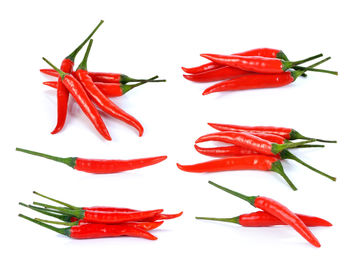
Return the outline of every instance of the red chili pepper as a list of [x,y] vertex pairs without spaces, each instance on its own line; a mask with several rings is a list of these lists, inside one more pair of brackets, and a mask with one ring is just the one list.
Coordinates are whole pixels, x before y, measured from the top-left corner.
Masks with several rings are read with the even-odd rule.
[[168,156],[161,156],[145,158],[128,160],[115,160],[93,159],[86,159],[75,157],[71,157],[63,158],[45,154],[24,149],[20,148],[16,148],[17,151],[19,151],[38,156],[53,160],[58,162],[63,163],[77,170],[82,171],[89,173],[104,174],[111,173],[115,173],[124,171],[136,169],[152,165],[160,162],[166,159]]
[[201,54],[201,56],[219,64],[232,67],[241,69],[247,71],[255,72],[260,73],[282,73],[291,68],[298,65],[312,60],[324,56],[320,54],[298,61],[292,62],[279,59],[275,58],[270,58],[258,56],[248,56],[230,55],[208,54]]
[[[110,83],[98,82],[94,82],[94,83],[99,89],[103,94],[109,97],[118,97],[123,95],[134,88],[139,86],[143,84],[142,82],[137,84],[129,85],[122,84],[118,83]],[[57,89],[57,82],[55,81],[45,81],[47,82],[43,82],[43,84]],[[152,82],[155,80],[152,80],[148,82]]]
[[[260,48],[256,49],[253,49],[245,52],[234,54],[231,55],[252,56],[259,56],[264,57],[277,58],[282,59],[288,61],[288,59],[286,55],[280,50],[267,48]],[[223,65],[213,62],[211,62],[206,64],[199,66],[191,68],[186,68],[182,67],[183,71],[187,72],[185,73],[195,74],[218,68],[222,66]]]
[[[281,87],[289,84],[293,82],[300,76],[304,74],[307,70],[311,70],[313,66],[314,67],[321,64],[330,59],[330,56],[308,67],[307,69],[294,71],[287,71],[282,73],[270,74],[248,73],[245,75],[238,76],[232,79],[227,80],[213,85],[206,89],[202,94],[205,95],[210,94],[215,92],[232,91],[252,89],[257,89],[270,88]],[[334,71],[322,70],[325,72],[332,72]],[[338,74],[335,71],[334,74]]]
[[182,165],[177,163],[178,168],[184,171],[189,172],[201,173],[202,172],[218,172],[222,171],[243,170],[252,170],[269,171],[273,171],[281,175],[293,190],[298,190],[285,173],[281,163],[278,157],[262,155],[247,155],[245,156],[239,156],[217,159],[205,162],[195,164],[191,165]]
[[187,75],[187,74],[182,75],[185,76],[183,77],[191,81],[198,82],[209,82],[221,80],[231,79],[236,77],[242,75],[250,74],[251,72],[246,71],[239,69],[226,66],[222,67],[221,67],[214,69],[213,69],[199,73]]
[[[69,96],[69,91],[64,84],[59,77],[58,82],[57,89],[57,123],[55,129],[50,134],[55,134],[60,131],[63,127],[66,119],[67,112],[67,108]],[[100,22],[90,34],[75,50],[62,61],[61,66],[61,70],[66,73],[71,73],[74,65],[74,61],[76,56],[81,49],[88,41],[94,34],[103,22],[102,19]]]
[[[258,211],[251,213],[247,214],[243,214],[239,216],[231,218],[222,218],[200,217],[196,217],[196,219],[212,220],[217,221],[227,222],[239,224],[246,227],[265,227],[277,225],[287,225],[279,219],[268,213],[264,211]],[[322,226],[332,226],[332,224],[326,220],[317,217],[300,214],[296,214],[302,221],[305,225],[309,227]]]
[[316,140],[309,140],[301,142],[280,144],[271,142],[265,139],[263,139],[257,136],[246,132],[241,132],[229,131],[227,132],[223,132],[210,134],[202,136],[195,141],[195,143],[210,141],[217,141],[234,144],[266,155],[273,155],[277,154],[283,150],[290,148],[295,148],[314,141]]
[[[93,80],[95,82],[110,83],[125,84],[131,82],[143,82],[148,80],[145,79],[135,79],[127,76],[127,75],[116,73],[98,72],[94,72],[88,71],[89,75]],[[59,77],[59,74],[53,69],[40,69],[40,73],[41,72],[47,75],[55,77]],[[153,81],[147,81],[149,82],[164,82],[167,80],[151,80]],[[73,70],[72,74],[76,73]]]
[[307,137],[301,134],[297,131],[291,128],[280,127],[268,126],[245,126],[228,124],[208,123],[211,127],[220,131],[230,131],[243,132],[266,133],[278,135],[283,137],[289,140],[304,139],[308,140],[311,139],[321,142],[335,143],[338,141],[334,141],[318,139]]
[[307,227],[300,218],[285,206],[274,200],[273,199],[261,196],[247,196],[229,189],[228,189],[213,182],[209,181],[209,185],[210,184],[237,197],[242,199],[248,202],[253,206],[258,208],[272,215],[293,228],[302,236],[309,242],[316,247],[320,247],[321,246],[318,240]]
[[100,134],[107,140],[112,140],[107,129],[99,113],[96,108],[91,101],[88,96],[80,82],[71,75],[63,72],[49,62],[47,59],[43,58],[45,61],[60,73],[61,79],[64,85],[73,97],[87,117],[88,117]]
[[83,239],[102,238],[107,237],[128,236],[139,237],[152,240],[156,240],[157,238],[148,232],[142,229],[137,228],[126,225],[119,225],[97,224],[86,224],[80,225],[64,228],[58,228],[40,221],[33,219],[19,213],[19,216],[32,222],[56,232],[61,234],[76,239]]
[[[140,137],[143,133],[143,128],[140,122],[135,118],[121,109],[100,91],[98,87],[94,83],[87,71],[87,59],[93,42],[92,38],[90,41],[82,63],[78,67],[75,73],[76,78],[77,77],[84,87],[89,96],[98,107],[108,114],[124,122],[138,130]],[[141,82],[142,84],[147,82]]]

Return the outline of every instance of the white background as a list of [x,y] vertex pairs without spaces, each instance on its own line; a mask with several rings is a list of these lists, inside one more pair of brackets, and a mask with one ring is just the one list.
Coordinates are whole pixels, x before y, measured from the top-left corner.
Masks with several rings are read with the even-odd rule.
[[[1,196],[2,214],[1,223],[3,254],[2,262],[9,268],[59,268],[66,267],[93,268],[134,268],[138,267],[167,268],[191,267],[280,268],[311,267],[328,268],[336,263],[348,264],[349,216],[349,139],[348,135],[349,47],[348,37],[349,16],[344,1],[86,1],[62,1],[8,1],[1,6],[1,93],[0,103],[1,117]],[[206,122],[215,122],[248,125],[270,125],[292,127],[305,135],[338,140],[338,144],[329,144],[323,149],[294,151],[298,156],[313,165],[337,176],[337,182],[333,182],[291,161],[284,162],[285,171],[299,188],[297,192],[290,190],[280,177],[271,172],[245,171],[208,174],[191,174],[177,170],[176,163],[190,164],[210,159],[195,152],[193,146],[195,138],[213,131]],[[116,120],[104,118],[114,141],[104,142],[76,105],[71,103],[65,128],[57,135],[50,135],[56,120],[55,91],[41,84],[50,78],[37,71],[48,66],[40,58],[45,56],[57,65],[84,39],[101,18],[106,20],[94,37],[94,43],[88,64],[89,70],[119,72],[135,77],[147,78],[156,74],[168,80],[165,84],[147,84],[114,101],[141,121],[145,129],[144,137],[139,138],[135,130]],[[322,67],[339,71],[339,77],[324,74],[310,73],[307,79],[300,78],[292,85],[277,89],[255,90],[202,96],[201,92],[211,84],[198,84],[187,81],[182,77],[181,66],[194,66],[205,62],[199,53],[217,53],[228,54],[258,47],[271,47],[281,49],[292,59],[298,60],[321,52],[333,58]],[[117,238],[79,241],[63,237],[17,217],[20,212],[34,217],[39,215],[18,205],[19,200],[28,203],[40,199],[32,194],[33,189],[79,206],[106,205],[145,209],[164,208],[167,214],[183,210],[184,214],[181,218],[168,221],[153,234],[160,238],[156,242],[133,238]],[[289,227],[247,228],[234,225],[195,220],[195,216],[231,217],[255,210],[250,205],[209,185],[208,179],[246,194],[269,196],[283,203],[296,212],[322,217],[332,222],[335,226],[311,228],[322,244],[320,250],[311,246]],[[60,156],[75,156],[97,158],[134,158],[167,154],[169,158],[162,163],[143,169],[108,175],[92,175],[76,171],[57,163],[16,152],[14,147],[22,147]],[[76,60],[77,65],[81,60],[84,50]]]

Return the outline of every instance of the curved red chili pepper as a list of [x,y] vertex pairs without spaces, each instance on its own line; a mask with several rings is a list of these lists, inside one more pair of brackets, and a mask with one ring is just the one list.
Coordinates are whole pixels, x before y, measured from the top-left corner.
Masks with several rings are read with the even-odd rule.
[[148,232],[142,229],[122,224],[120,225],[96,224],[93,223],[80,225],[64,228],[58,228],[40,221],[33,219],[21,214],[19,214],[20,217],[56,232],[69,237],[76,239],[84,239],[103,238],[107,237],[128,236],[139,237],[151,240],[156,240],[157,238]]
[[[207,148],[199,147],[199,146],[195,144],[194,146],[197,151],[201,154],[212,157],[233,157],[237,156],[254,155],[259,154],[259,153],[250,149],[248,149],[234,145],[230,146],[219,147],[211,148]],[[280,155],[276,155],[276,157],[278,156]]]
[[295,66],[312,60],[324,56],[320,54],[298,61],[292,62],[279,59],[275,58],[270,58],[258,56],[248,56],[230,55],[208,54],[201,54],[201,56],[219,64],[232,67],[241,69],[247,71],[261,73],[282,73],[291,68]]
[[187,79],[194,82],[209,82],[221,80],[231,79],[236,77],[242,75],[250,74],[251,72],[246,71],[239,69],[226,66],[222,67],[221,67],[214,69],[213,69],[199,73],[189,75],[185,74],[182,76]]
[[184,171],[189,172],[201,173],[204,172],[218,172],[222,171],[243,170],[252,170],[269,171],[273,171],[279,174],[284,178],[287,183],[293,190],[298,190],[285,173],[281,163],[277,157],[262,155],[246,155],[244,156],[239,156],[217,159],[201,163],[190,165],[182,165],[177,163],[178,168]]
[[291,128],[280,127],[268,126],[244,126],[240,125],[224,124],[212,123],[208,123],[209,126],[220,131],[234,131],[239,132],[268,133],[278,135],[283,137],[289,140],[304,139],[308,140],[309,139],[314,139],[317,141],[321,142],[336,143],[336,141],[334,141],[318,139],[307,137],[301,134],[297,131]]
[[[118,73],[98,72],[94,72],[88,71],[89,75],[93,80],[95,82],[119,84],[125,84],[131,82],[146,82],[144,81],[151,82],[164,82],[167,80],[155,80],[149,81],[146,79],[135,79],[123,74]],[[47,75],[55,77],[59,77],[59,74],[53,69],[40,69],[40,73],[41,72]],[[74,75],[75,72],[73,70],[72,74]]]
[[293,228],[310,243],[316,247],[320,247],[321,245],[317,239],[299,217],[285,206],[274,200],[273,199],[261,196],[247,196],[229,189],[228,189],[213,182],[209,181],[209,185],[210,184],[222,190],[242,199],[248,202],[253,206],[258,208],[272,215]]
[[152,165],[160,162],[166,159],[168,156],[161,156],[145,158],[128,160],[115,160],[93,159],[87,159],[72,157],[63,158],[41,153],[23,149],[19,148],[15,150],[38,156],[53,160],[58,162],[63,163],[77,170],[86,172],[91,173],[97,173],[101,174],[110,173],[115,173],[130,170],[136,169]]
[[[265,227],[277,225],[285,225],[287,224],[276,217],[264,211],[258,211],[247,214],[243,214],[239,216],[231,218],[222,218],[200,217],[196,217],[196,219],[201,219],[219,221],[234,223],[247,227]],[[332,224],[326,220],[317,217],[300,214],[296,214],[302,221],[305,225],[309,227],[322,226],[332,226]]]
[[78,80],[77,80],[71,75],[63,72],[49,62],[47,59],[43,58],[46,62],[59,72],[63,83],[80,107],[84,113],[90,120],[93,124],[99,133],[107,140],[112,140],[107,129],[99,113],[95,107],[90,100],[88,96],[83,87]]
[[[259,56],[264,57],[277,58],[282,59],[288,61],[288,59],[286,55],[280,50],[267,48],[256,48],[258,49],[254,49],[247,51],[239,53],[233,54],[231,55],[252,56]],[[222,65],[217,63],[211,62],[197,67],[189,68],[182,67],[183,71],[187,73],[194,74],[203,72],[221,67]]]
[[[315,141],[316,140],[310,140],[301,142],[293,143],[289,143],[283,144],[271,142],[265,139],[259,137],[250,133],[244,132],[226,131],[224,132],[214,133],[202,136],[195,141],[195,143],[210,141],[217,141],[234,144],[238,146],[253,150],[260,153],[267,155],[274,155],[280,152],[285,149],[298,147],[305,144]],[[263,135],[262,133],[258,135]]]
[[[132,89],[141,85],[141,83],[136,84],[132,85],[128,85],[117,83],[94,82],[94,83],[99,89],[103,94],[109,97],[118,97],[123,95]],[[57,84],[59,84],[55,81],[47,81],[42,83],[45,85],[57,89]],[[152,80],[148,82],[151,82],[155,80]]]
[[140,137],[143,133],[143,128],[140,122],[132,116],[124,111],[114,103],[110,99],[104,95],[94,83],[87,71],[87,66],[86,68],[87,60],[92,44],[93,40],[91,38],[83,60],[76,71],[75,74],[84,87],[89,96],[97,106],[101,108],[105,112],[117,119],[121,120],[138,130]]
[[[50,134],[55,134],[59,132],[64,126],[67,114],[67,110],[69,95],[69,90],[65,86],[60,77],[59,77],[58,81],[57,90],[57,123],[55,129]],[[86,43],[94,34],[103,22],[102,19],[100,22],[90,34],[75,50],[62,61],[61,66],[61,70],[66,73],[70,74],[73,70],[74,62],[76,56],[81,49]]]

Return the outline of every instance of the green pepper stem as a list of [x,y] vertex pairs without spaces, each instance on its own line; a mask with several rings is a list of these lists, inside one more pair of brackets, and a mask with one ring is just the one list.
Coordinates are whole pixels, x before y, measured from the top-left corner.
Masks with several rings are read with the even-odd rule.
[[77,70],[87,70],[87,62],[91,48],[93,43],[93,39],[90,39],[88,46],[85,53],[84,57],[82,61],[78,67]]
[[322,52],[321,54],[319,54],[306,58],[302,60],[291,62],[289,62],[293,65],[291,67],[307,62],[323,56]]
[[19,214],[19,217],[21,217],[27,220],[37,224],[41,226],[49,229],[56,232],[61,234],[64,235],[68,235],[69,233],[70,228],[58,228],[51,225],[49,225],[40,221],[36,220],[22,214]]
[[64,72],[55,66],[49,61],[44,57],[41,58],[47,63],[56,71],[57,71],[63,81],[64,77],[68,74]]
[[338,72],[336,71],[327,70],[323,69],[319,69],[307,67],[298,66],[294,66],[294,69],[297,70],[303,70],[315,72],[326,73],[334,75],[338,75]]
[[71,226],[69,227],[78,225],[78,221],[72,222],[68,222],[62,221],[64,222],[54,221],[46,220],[38,218],[36,218],[34,219],[45,223],[47,223],[60,225]]
[[73,63],[75,59],[75,58],[78,53],[86,43],[87,43],[97,30],[102,24],[105,21],[101,20],[99,23],[90,34],[74,51],[69,55],[65,58],[71,60]]
[[316,144],[314,145],[302,145],[295,148],[310,148],[319,147],[317,148],[321,147],[323,148],[324,146],[325,148],[325,145]]
[[289,186],[295,191],[297,190],[296,186],[293,183],[285,173],[282,165],[280,161],[277,161],[273,163],[270,170],[275,172],[282,176]]
[[277,154],[283,150],[286,149],[292,148],[296,148],[305,144],[315,142],[313,141],[317,141],[315,139],[311,139],[311,140],[304,141],[292,143],[281,144],[273,143],[272,144],[271,152],[275,154]]
[[293,154],[287,150],[283,150],[280,154],[281,158],[286,159],[290,159],[295,161],[299,163],[313,171],[326,177],[334,181],[336,181],[336,178],[325,173],[311,166],[303,161]]
[[80,209],[80,208],[69,204],[55,199],[44,195],[39,193],[35,191],[32,192],[37,195],[52,201],[65,206],[72,209]]
[[147,80],[145,80],[141,82],[131,85],[122,85],[122,90],[123,94],[124,94],[134,88],[144,84],[148,82],[150,82],[156,79],[157,78],[159,77],[157,76],[155,76]]
[[50,205],[37,202],[33,202],[34,205],[38,205],[47,208],[55,209],[57,210],[61,213],[66,215],[70,215],[75,217],[78,218],[83,218],[84,212],[83,210],[77,209],[69,209],[60,207],[52,206]]
[[33,155],[42,157],[44,158],[53,160],[59,162],[63,163],[73,168],[75,167],[76,159],[76,158],[71,157],[63,158],[46,154],[37,152],[24,149],[20,148],[16,148],[16,151],[18,151]]
[[195,217],[196,219],[209,220],[217,221],[226,222],[239,224],[239,217],[227,218],[220,218],[204,217]]
[[312,138],[304,136],[295,130],[293,128],[290,134],[291,139],[299,139],[312,140],[320,142],[329,143],[337,143],[337,141],[335,140],[326,140],[314,138]]
[[247,196],[238,192],[234,191],[219,185],[211,181],[208,181],[208,183],[226,192],[231,194],[248,202],[253,206],[254,206],[255,198],[256,200],[257,196]]
[[[311,69],[310,68],[312,69],[317,66],[320,65],[325,62],[331,59],[331,57],[328,57],[324,59],[311,65],[307,67],[296,71],[292,71],[291,73],[294,79],[294,80],[298,77],[302,75],[307,71]],[[294,68],[296,69],[300,66],[296,66]]]
[[38,212],[46,215],[49,216],[59,219],[63,221],[68,221],[70,220],[70,216],[67,216],[60,214],[60,212],[54,210],[41,208],[30,205],[27,205],[21,202],[19,204],[23,206],[31,209]]

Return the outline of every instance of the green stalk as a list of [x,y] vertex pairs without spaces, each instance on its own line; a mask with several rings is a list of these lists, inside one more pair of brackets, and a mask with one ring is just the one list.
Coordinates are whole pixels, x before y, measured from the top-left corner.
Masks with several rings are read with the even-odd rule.
[[302,60],[291,62],[286,62],[287,64],[285,65],[289,67],[287,69],[294,66],[310,61],[323,56],[323,54],[318,54],[304,59]]
[[74,169],[76,163],[76,159],[75,157],[71,157],[63,158],[46,154],[37,152],[24,149],[20,148],[16,148],[16,151],[18,151],[33,155],[56,161],[57,162],[63,163],[73,168]]
[[35,191],[32,192],[37,195],[52,201],[65,206],[72,209],[82,209],[78,207],[77,207],[61,201],[55,199],[44,195],[39,193]]
[[75,58],[78,53],[86,43],[87,43],[97,30],[102,24],[105,21],[101,20],[99,23],[90,34],[74,51],[69,55],[65,58],[71,60],[73,63],[75,59]]
[[285,173],[282,165],[280,161],[277,161],[273,163],[270,170],[275,172],[282,176],[289,186],[295,191],[298,189],[296,187]]
[[300,76],[306,72],[307,71],[319,65],[320,65],[325,62],[331,59],[331,57],[328,57],[324,59],[309,66],[301,70],[293,71],[292,70],[291,74],[293,77],[295,81],[296,79],[296,78]]
[[129,91],[136,87],[137,87],[144,84],[148,82],[152,82],[153,81],[157,78],[159,77],[157,76],[155,76],[147,80],[145,80],[141,82],[131,85],[121,85],[121,87],[123,94],[124,94]]
[[52,67],[60,76],[63,81],[64,77],[68,74],[64,72],[55,66],[49,61],[44,57],[41,58]]
[[304,141],[292,143],[281,144],[273,143],[272,144],[271,152],[275,154],[277,154],[283,150],[286,149],[299,147],[299,146],[316,141],[315,139],[311,139],[311,140]]
[[23,218],[27,220],[37,224],[41,226],[49,229],[63,235],[69,236],[69,234],[70,228],[58,228],[51,225],[49,225],[40,221],[36,220],[22,214],[19,214],[19,217]]
[[208,181],[208,183],[226,192],[231,194],[248,202],[253,206],[254,206],[255,200],[258,196],[247,196],[238,192],[234,191],[219,185],[211,181]]
[[337,71],[333,71],[329,70],[321,69],[312,68],[308,67],[308,68],[300,66],[295,66],[294,69],[297,70],[305,70],[309,71],[316,72],[326,73],[334,75],[338,75],[338,72]]
[[295,161],[299,163],[313,171],[330,179],[334,181],[336,181],[336,178],[325,173],[311,166],[303,161],[293,154],[287,150],[283,150],[280,154],[281,158],[286,159],[290,159]]
[[35,207],[37,206],[27,205],[25,204],[20,202],[19,204],[23,206],[31,209],[38,212],[46,215],[49,216],[59,219],[63,221],[69,221],[71,217],[66,215],[62,215],[59,211],[43,208]]
[[56,209],[57,210],[61,213],[66,215],[70,215],[80,219],[84,217],[84,210],[76,209],[70,209],[59,207],[49,205],[37,202],[33,202],[34,205],[37,205],[42,206],[46,208]]
[[209,220],[217,221],[226,222],[239,224],[239,217],[227,218],[220,218],[204,217],[195,217],[196,219]]
[[38,218],[36,218],[34,219],[45,223],[47,223],[61,225],[70,226],[70,227],[78,225],[78,221],[72,222],[67,222],[63,221],[65,222],[54,221],[46,220]]
[[299,139],[314,140],[319,142],[330,143],[337,143],[337,141],[333,140],[327,140],[312,138],[304,136],[295,130],[293,128],[290,134],[291,139]]
[[87,62],[91,48],[93,43],[93,39],[90,39],[88,46],[83,59],[79,66],[78,66],[77,70],[87,70]]

